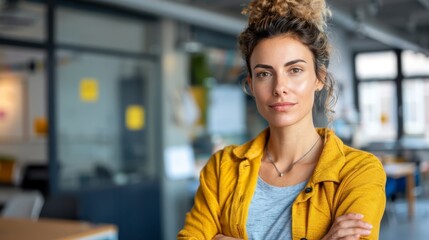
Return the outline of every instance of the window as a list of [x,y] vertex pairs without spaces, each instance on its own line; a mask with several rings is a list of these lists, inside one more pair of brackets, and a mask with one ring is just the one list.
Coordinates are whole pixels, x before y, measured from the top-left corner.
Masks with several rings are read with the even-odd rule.
[[364,53],[356,55],[356,70],[357,76],[359,80],[378,79],[391,79],[397,77],[397,66],[395,53],[391,51],[386,52]]
[[[387,141],[411,137],[419,139],[429,139],[429,56],[411,51],[405,50],[398,52],[388,51],[372,53],[359,53],[356,57],[355,62],[358,87],[358,99],[362,129],[369,142],[374,141]],[[402,68],[398,69],[397,59],[400,59]],[[398,86],[396,81],[402,82]],[[402,94],[399,98],[396,94]],[[397,99],[402,99],[401,103]]]
[[401,53],[401,57],[403,68],[403,74],[405,78],[402,84],[403,91],[404,121],[404,134],[411,136],[429,138],[429,57],[423,54],[410,51],[404,51]]
[[367,141],[387,141],[396,139],[398,123],[397,118],[398,111],[397,110],[395,79],[398,73],[397,68],[397,60],[395,52],[391,51],[380,52],[362,53],[357,55],[355,60],[356,68],[356,75],[358,79],[358,97],[362,131]]
[[429,76],[429,57],[424,55],[424,54],[412,52],[413,51],[403,51],[401,58],[402,56],[403,73],[405,77],[418,76]]
[[359,104],[361,111],[361,124],[363,133],[372,141],[392,140],[396,138],[397,121],[396,120],[397,113],[396,108],[396,98],[394,82],[388,81],[382,82],[367,82],[359,84],[359,94],[360,92]]
[[427,132],[429,132],[429,79],[415,79],[404,81],[402,86],[404,94],[404,130],[406,135],[423,135]]

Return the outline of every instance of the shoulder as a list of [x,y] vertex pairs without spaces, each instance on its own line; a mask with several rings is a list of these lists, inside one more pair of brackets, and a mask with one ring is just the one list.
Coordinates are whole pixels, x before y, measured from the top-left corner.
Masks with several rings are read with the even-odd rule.
[[[354,169],[360,169],[368,167],[372,167],[377,169],[384,170],[380,160],[373,154],[369,152],[354,148],[343,143],[339,137],[331,130],[325,130],[329,140],[328,141],[325,146],[330,153],[337,158],[341,159],[341,164],[343,164],[343,170]],[[337,153],[337,155],[334,154]]]
[[357,149],[344,145],[345,164],[343,169],[342,174],[344,178],[355,179],[359,179],[364,182],[366,181],[370,181],[381,184],[384,184],[386,177],[384,169],[382,164],[380,160],[372,153]]
[[372,153],[351,147],[343,143],[339,137],[337,137],[333,131],[328,129],[322,129],[321,132],[324,133],[327,138],[325,145],[326,154],[324,155],[325,167],[333,171],[338,171],[337,179],[340,181],[344,181],[359,178],[363,181],[366,179],[369,181],[373,180],[382,184],[385,180],[385,173],[381,161]]
[[383,170],[383,167],[381,161],[373,154],[369,152],[354,148],[350,147],[351,146],[344,145],[344,154],[346,161],[345,161],[347,165],[350,165],[350,167],[357,168],[373,167],[376,168]]

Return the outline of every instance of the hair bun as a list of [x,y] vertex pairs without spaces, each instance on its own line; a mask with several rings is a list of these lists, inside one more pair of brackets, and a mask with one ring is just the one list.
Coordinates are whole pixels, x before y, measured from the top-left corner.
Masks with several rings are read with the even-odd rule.
[[243,8],[242,14],[249,15],[248,24],[253,25],[258,23],[264,20],[268,17],[270,18],[281,17],[287,17],[298,18],[310,22],[316,26],[322,32],[326,26],[326,20],[331,14],[330,10],[326,6],[325,0],[252,0],[249,4],[244,10]]

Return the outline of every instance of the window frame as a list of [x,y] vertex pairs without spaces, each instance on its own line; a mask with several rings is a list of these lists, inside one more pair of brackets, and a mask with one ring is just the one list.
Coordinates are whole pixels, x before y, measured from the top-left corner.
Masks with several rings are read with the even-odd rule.
[[[405,131],[404,120],[404,100],[403,102],[404,94],[404,89],[402,85],[405,81],[416,79],[425,79],[425,81],[429,81],[429,76],[418,76],[416,75],[404,76],[403,71],[403,64],[402,53],[407,50],[395,49],[377,49],[379,50],[361,51],[357,51],[352,54],[353,69],[354,85],[354,101],[355,107],[360,113],[359,84],[363,83],[376,82],[380,82],[387,81],[395,83],[396,92],[397,100],[396,98],[397,119],[397,131],[396,140],[400,140],[408,136]],[[397,59],[397,76],[394,78],[385,78],[359,79],[356,66],[357,60],[357,56],[364,53],[383,52],[387,51],[394,51],[395,55]]]

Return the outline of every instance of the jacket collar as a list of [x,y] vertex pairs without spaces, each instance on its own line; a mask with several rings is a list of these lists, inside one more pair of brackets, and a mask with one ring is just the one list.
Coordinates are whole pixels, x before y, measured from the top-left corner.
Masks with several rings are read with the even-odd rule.
[[[345,163],[345,155],[343,150],[344,146],[343,142],[338,138],[332,130],[325,128],[318,128],[317,131],[324,141],[324,147],[320,157],[310,181],[314,183],[329,181],[339,182],[339,173]],[[242,160],[246,159],[251,160],[255,159],[263,154],[264,149],[269,135],[269,128],[267,128],[253,139],[233,149],[233,154],[238,158]]]
[[339,182],[339,175],[341,170],[344,165],[346,160],[344,152],[344,145],[342,141],[338,138],[332,130],[325,128],[318,128],[317,131],[324,141],[324,147],[321,154],[313,174],[310,180],[315,183],[326,181],[330,181]]
[[253,139],[233,149],[233,153],[237,158],[242,159],[247,159],[251,160],[254,159],[262,154],[264,150],[266,142],[267,142],[269,134],[269,128],[266,128]]

